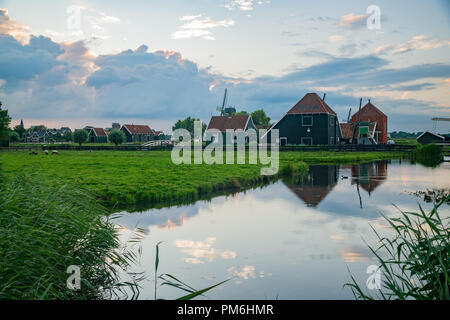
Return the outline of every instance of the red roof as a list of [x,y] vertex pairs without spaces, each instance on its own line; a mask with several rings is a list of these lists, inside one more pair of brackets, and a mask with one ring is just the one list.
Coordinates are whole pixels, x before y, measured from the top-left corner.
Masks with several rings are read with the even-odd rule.
[[106,136],[107,136],[107,135],[104,129],[102,128],[92,128],[92,129],[97,137]]
[[245,130],[246,126],[246,125],[249,120],[250,115],[235,115],[231,117],[227,116],[212,116],[208,126],[207,129],[208,130],[212,129],[216,129],[224,133],[227,129],[232,130],[236,130],[240,129]]
[[[370,118],[371,120],[375,120],[378,116],[387,117],[384,113],[370,102],[369,101],[366,105],[361,108],[361,118],[365,119]],[[352,117],[352,122],[358,121],[358,110]]]
[[291,114],[305,114],[326,113],[336,115],[336,113],[315,93],[307,93],[299,102],[286,113]]
[[124,124],[123,127],[124,127],[132,134],[152,134],[152,131],[150,127],[146,125],[132,125]]

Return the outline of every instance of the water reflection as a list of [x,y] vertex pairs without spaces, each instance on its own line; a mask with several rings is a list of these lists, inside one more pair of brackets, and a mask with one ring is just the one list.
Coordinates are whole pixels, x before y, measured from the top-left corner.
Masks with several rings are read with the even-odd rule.
[[[271,185],[230,196],[215,197],[210,201],[199,201],[190,205],[150,210],[142,213],[124,214],[118,221],[123,227],[122,238],[126,240],[136,227],[147,229],[148,234],[143,241],[143,253],[141,264],[136,271],[151,271],[154,265],[155,244],[159,241],[164,241],[160,249],[160,272],[173,274],[197,288],[203,288],[232,276],[234,280],[212,291],[206,298],[223,299],[284,299],[352,299],[352,292],[341,287],[348,279],[347,266],[362,284],[367,277],[366,268],[374,262],[373,256],[362,240],[372,243],[375,239],[370,225],[383,235],[390,231],[379,212],[390,215],[398,213],[394,203],[404,210],[416,211],[418,201],[427,209],[432,205],[409,193],[419,190],[450,188],[450,164],[443,164],[438,168],[434,169],[395,160],[356,165],[330,166],[311,166],[307,178],[286,182],[279,181]],[[153,283],[144,284],[141,298],[151,298],[153,293]],[[180,293],[162,287],[160,296],[169,299],[178,297]],[[449,205],[442,209],[442,216],[450,215]]]
[[330,193],[338,181],[339,167],[335,165],[310,165],[307,177],[297,177],[294,181],[286,182],[286,184],[290,190],[306,204],[311,207],[315,207],[324,200],[326,196]]

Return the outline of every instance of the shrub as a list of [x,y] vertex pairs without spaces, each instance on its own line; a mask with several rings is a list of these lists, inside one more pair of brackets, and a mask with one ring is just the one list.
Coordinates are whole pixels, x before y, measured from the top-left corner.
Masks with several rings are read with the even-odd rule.
[[109,141],[115,144],[115,146],[117,146],[125,141],[125,136],[123,132],[115,129],[116,130],[112,130],[108,135],[108,137]]
[[80,146],[87,141],[88,137],[88,132],[85,130],[75,130],[75,132],[73,134],[73,140],[74,142],[79,144]]
[[420,163],[426,166],[434,167],[440,164],[443,160],[442,151],[442,147],[433,143],[423,146],[419,146],[411,152],[411,159]]

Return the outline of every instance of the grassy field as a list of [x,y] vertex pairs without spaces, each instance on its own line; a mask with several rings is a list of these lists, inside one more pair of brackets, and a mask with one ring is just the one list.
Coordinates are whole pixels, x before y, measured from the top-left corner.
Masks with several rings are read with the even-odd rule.
[[417,142],[416,138],[393,138],[393,139],[397,145],[408,145],[419,146],[420,144],[421,143]]
[[[135,205],[145,207],[178,202],[188,202],[204,197],[229,190],[237,190],[263,183],[267,183],[272,179],[260,175],[260,165],[176,165],[171,162],[170,151],[137,152],[99,151],[94,152],[82,151],[63,151],[58,155],[45,155],[41,152],[36,156],[30,155],[26,152],[0,152],[0,162],[3,162],[3,169],[6,178],[12,177],[17,173],[35,173],[43,180],[56,183],[66,183],[83,189],[114,211],[123,208]],[[279,172],[290,172],[295,171],[304,172],[308,169],[306,163],[338,163],[361,162],[379,159],[389,159],[402,156],[401,154],[386,152],[354,152],[350,153],[332,152],[280,152],[280,169],[288,165],[295,166]]]

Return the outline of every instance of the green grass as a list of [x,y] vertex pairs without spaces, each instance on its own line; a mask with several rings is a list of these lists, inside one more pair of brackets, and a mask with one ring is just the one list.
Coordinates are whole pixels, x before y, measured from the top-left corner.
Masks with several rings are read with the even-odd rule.
[[345,285],[351,288],[356,298],[365,300],[378,299],[395,299],[406,300],[410,299],[423,300],[450,300],[450,231],[449,218],[441,218],[438,212],[440,207],[446,205],[450,200],[448,196],[437,203],[428,214],[419,206],[419,212],[401,212],[401,216],[394,218],[384,217],[394,232],[394,237],[384,237],[380,235],[373,229],[378,239],[376,247],[369,247],[378,260],[381,277],[381,287],[375,296],[365,292],[352,276],[352,282]]
[[[238,190],[260,184],[269,182],[271,178],[260,175],[260,165],[205,165],[176,165],[171,162],[170,151],[135,152],[111,151],[60,151],[60,155],[51,155],[47,156],[42,153],[36,156],[30,155],[26,152],[0,152],[0,159],[4,164],[5,178],[11,177],[20,172],[25,173],[36,173],[41,179],[54,183],[65,183],[83,189],[89,194],[100,200],[103,205],[117,209],[134,205],[151,206],[164,203],[187,202],[211,195],[229,190]],[[387,152],[280,152],[280,172],[283,172],[283,167],[290,163],[295,164],[295,170],[299,172],[306,172],[308,166],[304,163],[339,163],[360,162],[399,157],[402,154]]]
[[419,146],[411,152],[411,160],[417,162],[425,166],[431,167],[435,167],[439,165],[443,160],[442,147],[433,143],[433,144],[424,145],[424,146],[421,145]]
[[[107,212],[94,198],[72,186],[43,179],[39,176],[18,174],[7,182],[0,180],[0,299],[97,299],[124,298],[129,291],[138,296],[138,275],[131,276],[132,280],[122,284],[119,279],[118,272],[126,271],[130,264],[136,263],[137,254],[133,251],[120,246],[115,227],[112,222],[104,217]],[[66,283],[69,276],[67,270],[70,265],[79,266],[81,273],[81,290],[69,290]]]
[[408,145],[419,146],[420,144],[421,143],[417,142],[416,138],[393,138],[394,142],[398,145]]

